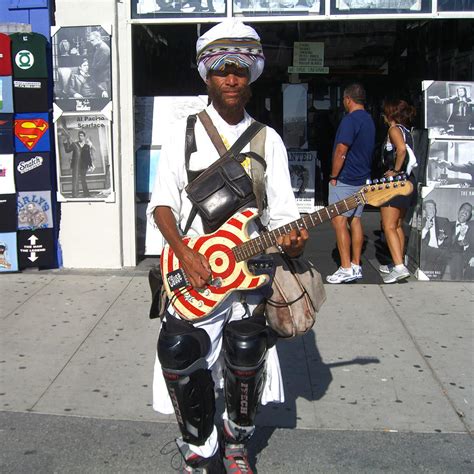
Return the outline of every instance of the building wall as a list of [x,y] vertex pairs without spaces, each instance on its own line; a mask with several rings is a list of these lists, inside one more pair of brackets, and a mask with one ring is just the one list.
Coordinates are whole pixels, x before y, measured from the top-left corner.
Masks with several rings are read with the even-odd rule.
[[[121,65],[119,59],[118,24],[126,25],[123,7],[114,0],[56,0],[55,26],[112,25],[111,55],[112,61],[112,102],[113,106],[112,145],[113,154],[115,202],[61,202],[60,230],[59,239],[62,251],[63,266],[67,268],[116,268],[135,265],[135,230],[133,172],[133,147],[130,160],[121,160],[121,141],[128,139],[122,136],[120,123],[122,114],[120,98],[126,94],[130,95],[123,101],[124,105],[131,101],[131,90],[125,79],[122,89],[118,89]],[[123,240],[122,223],[125,223],[125,231],[127,238]],[[133,116],[130,112],[126,121],[130,122]],[[123,207],[124,199],[132,204]],[[124,242],[128,253],[123,254]],[[128,195],[124,198],[124,190]],[[124,77],[128,76],[125,70]],[[127,142],[132,142],[131,137]]]

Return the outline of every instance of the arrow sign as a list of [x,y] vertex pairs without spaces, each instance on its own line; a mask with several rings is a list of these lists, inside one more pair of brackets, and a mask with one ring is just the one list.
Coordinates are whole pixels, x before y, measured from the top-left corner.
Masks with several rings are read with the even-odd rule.
[[36,257],[36,252],[31,252],[30,256],[26,257],[32,262],[37,261],[38,257]]
[[38,239],[34,234],[32,236],[27,239],[30,243],[31,245],[35,245]]

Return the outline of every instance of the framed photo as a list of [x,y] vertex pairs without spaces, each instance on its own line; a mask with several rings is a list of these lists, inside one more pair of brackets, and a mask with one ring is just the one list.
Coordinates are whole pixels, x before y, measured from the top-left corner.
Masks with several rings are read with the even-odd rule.
[[474,222],[472,218],[474,202],[474,189],[446,189],[426,187],[422,189],[422,209],[419,223],[420,233],[420,276],[426,280],[461,281],[474,281]]
[[427,174],[426,181],[428,186],[436,187],[457,188],[463,188],[474,187],[474,141],[462,140],[451,141],[443,140],[431,140],[429,148],[428,159]]
[[324,0],[233,0],[233,12],[241,14],[245,16],[272,15],[304,15],[308,14],[317,15],[324,13]]
[[132,0],[132,18],[138,19],[143,18],[161,18],[166,17],[170,18],[191,17],[222,17],[226,15],[226,0]]
[[54,87],[54,102],[62,111],[89,112],[100,112],[111,100],[112,95],[111,80],[111,39],[110,28],[98,25],[93,26],[61,27],[52,28],[53,73]]
[[79,114],[75,115],[61,115],[55,123],[56,131],[57,168],[58,180],[58,201],[84,200],[89,201],[114,201],[115,197],[113,191],[113,170],[111,140],[111,121],[104,115],[100,114],[94,115]]
[[331,0],[331,14],[371,14],[404,13],[431,13],[431,0]]
[[468,138],[474,136],[474,124],[473,119],[474,115],[473,111],[474,103],[473,99],[474,83],[470,82],[423,81],[422,86],[424,93],[424,104],[425,128],[430,129],[430,138],[437,138],[441,137],[446,138],[456,137],[461,138]]

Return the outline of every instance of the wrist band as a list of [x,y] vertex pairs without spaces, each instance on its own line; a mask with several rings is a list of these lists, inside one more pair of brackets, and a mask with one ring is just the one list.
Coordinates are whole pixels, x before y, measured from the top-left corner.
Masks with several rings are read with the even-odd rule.
[[330,175],[329,178],[330,180],[337,179],[338,176],[334,176]]

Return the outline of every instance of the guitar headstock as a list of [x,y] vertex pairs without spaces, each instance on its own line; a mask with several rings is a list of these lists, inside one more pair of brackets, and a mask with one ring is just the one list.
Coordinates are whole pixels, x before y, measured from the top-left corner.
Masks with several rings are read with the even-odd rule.
[[406,175],[397,175],[399,176],[372,180],[368,182],[359,192],[363,195],[363,197],[367,204],[378,207],[390,200],[397,195],[402,195],[406,196],[411,194],[413,191],[413,186],[411,182],[407,180]]

